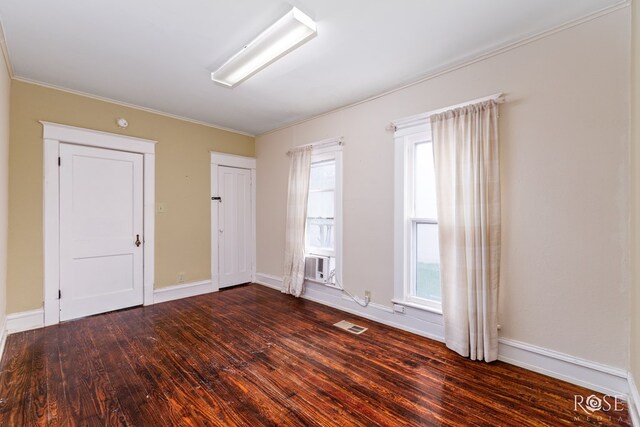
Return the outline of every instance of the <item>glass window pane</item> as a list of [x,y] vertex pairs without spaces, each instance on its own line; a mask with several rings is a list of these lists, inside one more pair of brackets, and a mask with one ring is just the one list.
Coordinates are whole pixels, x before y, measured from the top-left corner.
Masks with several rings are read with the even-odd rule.
[[309,194],[307,212],[306,237],[306,247],[333,251],[335,246],[335,228],[334,224],[335,206],[335,190],[336,180],[335,173],[336,161],[333,159],[312,163],[310,173]]
[[437,219],[435,175],[432,143],[428,143],[420,143],[415,146],[415,181],[414,185],[415,191],[414,195],[415,199],[415,217]]
[[416,273],[416,284],[415,295],[418,297],[441,302],[440,269],[439,253],[438,230],[437,224],[432,224],[418,223],[416,226],[416,258],[415,263]]
[[334,218],[334,204],[335,198],[334,191],[324,191],[322,192],[310,192],[308,199],[307,218]]
[[335,160],[330,160],[317,163],[311,165],[310,176],[310,182],[309,187],[310,191],[324,189],[335,189]]
[[334,250],[335,244],[335,234],[334,219],[327,219],[307,218],[306,239],[306,248],[312,247],[330,250]]

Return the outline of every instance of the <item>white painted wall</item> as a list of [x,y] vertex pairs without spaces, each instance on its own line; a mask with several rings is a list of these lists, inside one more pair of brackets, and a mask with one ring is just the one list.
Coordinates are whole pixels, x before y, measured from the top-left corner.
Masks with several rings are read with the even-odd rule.
[[[628,368],[629,306],[629,164],[629,65],[630,12],[628,7],[385,96],[290,127],[257,137],[257,272],[282,277],[288,160],[285,153],[289,147],[335,136],[344,136],[344,286],[361,297],[366,289],[371,289],[373,302],[390,306],[393,290],[393,135],[384,128],[391,120],[439,108],[498,92],[507,93],[507,103],[501,106],[500,129],[503,202],[503,248],[500,302],[501,336],[620,368]],[[405,48],[429,49],[429,41]]]
[[[11,81],[6,63],[1,51],[0,54],[0,329],[4,328],[6,317],[6,305],[7,251],[8,217],[8,181],[9,135],[10,88]],[[0,340],[0,355],[2,352],[2,343]],[[2,38],[0,26],[0,43]]]
[[[637,0],[632,3],[633,13],[632,52],[632,136],[631,145],[632,181],[631,185],[632,211],[631,219],[632,223],[632,248],[631,252],[632,280],[632,289],[630,301],[631,319],[630,350],[630,372],[635,380],[635,386],[640,380],[640,7]],[[634,402],[640,417],[640,400]],[[640,396],[640,391],[636,389],[635,396]]]

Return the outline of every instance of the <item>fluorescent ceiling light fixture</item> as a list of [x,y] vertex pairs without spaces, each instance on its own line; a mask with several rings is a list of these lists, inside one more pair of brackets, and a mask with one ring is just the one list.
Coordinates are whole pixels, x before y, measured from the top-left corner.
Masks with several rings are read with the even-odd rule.
[[281,57],[303,44],[317,35],[316,24],[312,19],[294,6],[289,12],[264,31],[210,75],[213,81],[229,87],[233,87],[259,71]]

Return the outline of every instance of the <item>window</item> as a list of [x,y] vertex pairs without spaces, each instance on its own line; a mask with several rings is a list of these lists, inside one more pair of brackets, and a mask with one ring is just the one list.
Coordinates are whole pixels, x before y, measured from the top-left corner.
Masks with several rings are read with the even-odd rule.
[[310,175],[306,230],[306,249],[308,253],[322,255],[335,256],[335,203],[336,165],[335,156],[313,156],[317,158],[312,160]]
[[412,280],[409,296],[439,303],[441,302],[438,232],[435,177],[433,153],[433,149],[431,141],[416,143],[413,148],[413,192],[412,196],[413,212],[411,219],[411,234],[410,239],[413,243],[413,249],[411,267]]
[[394,301],[405,304],[434,311],[441,311],[440,265],[435,177],[433,150],[429,126],[424,123],[396,132],[396,180],[395,184],[396,198],[395,221],[395,268],[396,272],[394,294]]
[[328,147],[313,149],[311,163],[305,239],[305,251],[307,255],[329,257],[329,284],[339,284],[341,280],[341,267],[340,263],[341,243],[341,146],[336,144]]

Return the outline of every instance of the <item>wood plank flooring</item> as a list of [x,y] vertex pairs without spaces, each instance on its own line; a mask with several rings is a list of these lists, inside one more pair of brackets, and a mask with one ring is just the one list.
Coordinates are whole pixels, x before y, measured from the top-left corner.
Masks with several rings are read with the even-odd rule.
[[[100,315],[9,336],[0,367],[0,426],[65,425],[193,426],[236,425],[373,426],[452,426],[631,425],[627,408],[616,412],[597,411],[592,414],[574,410],[574,395],[590,396],[592,391],[499,362],[490,364],[469,361],[454,354],[442,344],[257,285],[249,285],[197,297]],[[342,319],[370,328],[363,335],[354,336],[331,325]]]

